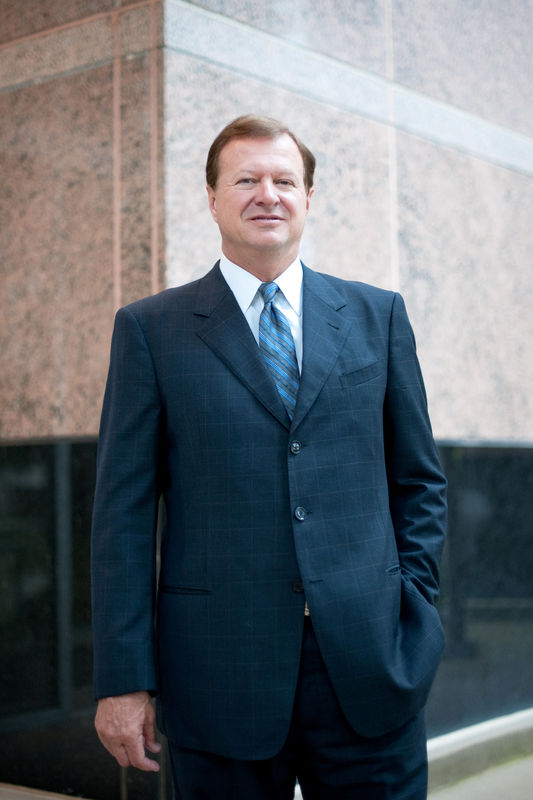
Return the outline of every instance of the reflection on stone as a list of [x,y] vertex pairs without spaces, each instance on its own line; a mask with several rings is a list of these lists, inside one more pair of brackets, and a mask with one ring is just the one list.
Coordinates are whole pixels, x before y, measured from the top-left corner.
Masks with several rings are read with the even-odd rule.
[[447,635],[447,648],[429,701],[427,717],[429,735],[435,735],[533,705],[533,683],[530,666],[533,655],[533,582],[533,549],[531,545],[531,522],[533,495],[533,452],[527,448],[441,447],[441,457],[449,482],[449,513],[448,538],[442,566],[442,589],[440,607]]

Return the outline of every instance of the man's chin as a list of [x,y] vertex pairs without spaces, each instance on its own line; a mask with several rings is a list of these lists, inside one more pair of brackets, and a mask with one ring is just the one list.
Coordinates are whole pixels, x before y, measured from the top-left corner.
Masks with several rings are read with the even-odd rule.
[[261,231],[258,231],[257,234],[249,239],[249,245],[255,249],[263,249],[267,250],[284,248],[288,245],[286,238],[280,235],[279,231],[275,230],[265,230]]

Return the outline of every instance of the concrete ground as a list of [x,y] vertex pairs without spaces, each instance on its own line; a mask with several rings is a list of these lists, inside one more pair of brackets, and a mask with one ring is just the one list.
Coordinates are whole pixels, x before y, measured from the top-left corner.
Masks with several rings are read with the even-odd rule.
[[26,789],[5,784],[0,783],[0,800],[65,800],[65,796],[51,793],[41,792],[36,790]]
[[[489,769],[477,775],[459,782],[453,786],[444,788],[430,793],[427,800],[501,800],[506,797],[510,800],[533,800],[533,756]],[[61,800],[66,800],[62,795],[52,794],[9,786],[5,784],[0,784],[0,800]],[[297,790],[296,799],[301,798],[301,794]]]
[[[452,786],[446,787],[429,793],[428,800],[533,800],[533,756],[489,769],[479,774],[459,782]],[[301,800],[301,793],[297,789],[295,800]]]
[[530,757],[519,759],[484,771],[474,776],[461,781],[454,785],[440,789],[429,794],[429,800],[504,800],[533,800],[533,756]]
[[[533,800],[533,756],[511,762],[488,770],[450,786],[429,793],[428,800]],[[297,788],[295,800],[301,800],[301,794]]]

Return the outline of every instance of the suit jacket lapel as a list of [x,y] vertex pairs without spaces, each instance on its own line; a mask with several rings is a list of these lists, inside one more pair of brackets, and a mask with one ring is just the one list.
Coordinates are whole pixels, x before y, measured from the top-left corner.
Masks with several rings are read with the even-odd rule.
[[303,359],[302,372],[298,396],[292,424],[292,431],[298,426],[309,411],[332,370],[339,353],[347,337],[351,322],[343,317],[339,312],[347,303],[338,291],[318,273],[313,272],[304,266],[303,291]]
[[290,420],[248,324],[232,292],[220,272],[218,263],[199,283],[194,313],[199,320],[198,335],[267,409],[274,416],[288,429]]

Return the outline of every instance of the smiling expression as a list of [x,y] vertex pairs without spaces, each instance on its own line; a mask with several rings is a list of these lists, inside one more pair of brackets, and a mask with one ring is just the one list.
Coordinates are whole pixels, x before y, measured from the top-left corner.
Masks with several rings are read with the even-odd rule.
[[233,262],[254,273],[254,265],[264,262],[277,265],[280,274],[297,256],[312,193],[305,190],[303,160],[295,143],[290,136],[284,134],[275,138],[240,137],[231,140],[223,148],[219,157],[218,181],[215,188],[207,187],[211,213],[220,229],[223,253]]

